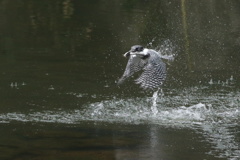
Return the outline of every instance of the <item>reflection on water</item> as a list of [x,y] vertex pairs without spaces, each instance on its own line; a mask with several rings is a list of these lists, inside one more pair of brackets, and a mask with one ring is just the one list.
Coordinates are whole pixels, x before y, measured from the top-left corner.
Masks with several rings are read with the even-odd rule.
[[[238,160],[240,153],[239,145],[240,139],[239,131],[240,105],[239,74],[240,25],[239,17],[240,13],[239,2],[234,0],[224,1],[214,0],[192,1],[176,0],[151,2],[147,1],[111,0],[97,0],[93,1],[81,0],[53,0],[49,1],[19,0],[14,1],[0,0],[0,7],[0,105],[0,159],[134,159],[167,159],[171,160],[180,159],[221,159]],[[115,82],[122,73],[127,61],[121,56],[129,47],[138,44],[157,50],[165,55],[172,55],[175,59],[171,62],[167,62],[168,74],[166,82],[163,88],[165,96],[157,102],[158,114],[153,114],[151,110],[152,101],[149,93],[144,92],[137,86],[127,82],[118,89]]]

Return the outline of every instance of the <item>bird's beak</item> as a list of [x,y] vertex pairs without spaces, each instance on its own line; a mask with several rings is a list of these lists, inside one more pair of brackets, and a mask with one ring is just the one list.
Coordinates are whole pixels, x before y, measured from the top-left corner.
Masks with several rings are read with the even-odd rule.
[[131,55],[144,55],[140,52],[133,52],[129,51],[127,52],[122,56],[127,57],[129,57]]
[[123,56],[125,57],[129,57],[130,55],[130,51],[126,52]]

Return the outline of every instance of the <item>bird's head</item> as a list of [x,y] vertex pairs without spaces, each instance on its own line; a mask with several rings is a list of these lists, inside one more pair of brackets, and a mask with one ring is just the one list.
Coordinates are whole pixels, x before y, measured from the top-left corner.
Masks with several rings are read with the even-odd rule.
[[148,52],[148,49],[143,47],[144,46],[139,45],[135,45],[133,46],[132,46],[130,50],[124,54],[124,57],[129,57],[131,55],[136,55],[137,56],[138,55],[142,57],[144,57],[148,55],[147,50]]

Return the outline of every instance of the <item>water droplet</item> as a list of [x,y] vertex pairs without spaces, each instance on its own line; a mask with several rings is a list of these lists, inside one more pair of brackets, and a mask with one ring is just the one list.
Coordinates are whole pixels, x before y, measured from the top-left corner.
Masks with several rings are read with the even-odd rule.
[[211,86],[213,84],[213,80],[211,78],[210,81],[208,82]]
[[47,89],[50,90],[54,90],[55,89],[52,85]]

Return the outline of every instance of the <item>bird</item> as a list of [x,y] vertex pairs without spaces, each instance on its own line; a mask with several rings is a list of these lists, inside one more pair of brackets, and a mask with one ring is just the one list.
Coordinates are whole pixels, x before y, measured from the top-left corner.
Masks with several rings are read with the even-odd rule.
[[118,81],[117,84],[119,85],[123,83],[124,81],[138,72],[141,72],[140,76],[135,80],[135,83],[141,85],[139,86],[145,90],[147,90],[158,91],[162,85],[166,78],[167,73],[166,70],[166,65],[162,60],[162,58],[168,58],[166,57],[161,56],[161,54],[156,51],[152,49],[144,48],[143,46],[139,45],[133,45],[129,51],[124,54],[124,57],[129,58],[127,65],[124,72],[122,76]]

